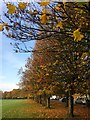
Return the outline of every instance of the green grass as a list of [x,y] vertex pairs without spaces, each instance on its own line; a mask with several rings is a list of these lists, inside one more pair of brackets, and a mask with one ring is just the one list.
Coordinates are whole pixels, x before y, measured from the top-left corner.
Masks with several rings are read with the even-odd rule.
[[5,118],[34,118],[38,117],[38,114],[34,112],[30,112],[31,108],[32,110],[34,106],[35,108],[35,104],[30,104],[29,106],[28,101],[29,100],[2,100],[2,117]]
[[[16,99],[18,100],[12,99],[11,100],[9,99],[5,100],[2,100],[2,118],[59,118],[59,119],[63,118],[67,118],[68,116],[67,117],[67,112],[68,108],[66,107],[65,103],[61,103],[58,101],[51,101],[51,108],[49,109],[45,107],[40,104],[39,104],[34,101],[29,99],[30,100],[21,99],[23,100],[19,99],[21,100]],[[88,111],[90,111],[90,108],[85,107],[81,105],[75,105],[74,108],[74,118],[86,118],[90,117],[88,115]],[[0,101],[1,103],[1,99]]]
[[39,104],[32,100],[22,100],[8,99],[6,100],[2,100],[2,118],[57,118],[57,117],[61,118],[62,116],[62,114],[57,111],[59,110],[55,109],[49,109],[45,107],[40,104]]

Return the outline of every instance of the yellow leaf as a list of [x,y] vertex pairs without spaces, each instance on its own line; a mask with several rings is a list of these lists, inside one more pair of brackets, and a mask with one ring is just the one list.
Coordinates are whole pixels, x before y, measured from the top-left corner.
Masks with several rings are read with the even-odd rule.
[[23,2],[20,2],[18,5],[18,7],[22,10],[24,10],[28,4]]
[[34,15],[38,14],[38,11],[37,10],[34,10],[33,14],[36,14]]
[[60,28],[63,29],[63,25],[61,20],[56,26],[56,28]]
[[0,31],[3,31],[4,29],[4,28],[3,24],[0,24]]
[[46,72],[46,76],[49,76],[48,72],[47,74]]
[[83,40],[81,39],[85,37],[84,36],[79,30],[81,29],[78,29],[73,32],[74,41],[76,41],[77,42]]
[[83,59],[88,56],[88,53],[86,52],[84,52],[81,57]]
[[9,24],[7,23],[2,24],[5,26],[6,26]]
[[44,65],[40,65],[40,66],[43,70],[45,67]]
[[47,16],[48,15],[45,14],[41,15],[41,16],[40,20],[41,18],[41,23],[44,24],[46,24],[47,20]]
[[[51,15],[52,14],[49,8],[48,10],[46,7],[44,7],[41,12],[43,13],[41,14],[46,14]],[[49,17],[49,16],[48,15],[48,17]]]
[[80,79],[80,76],[78,76],[78,79]]
[[50,2],[50,0],[44,1],[46,0],[42,0],[42,1],[38,3],[42,6],[47,6]]
[[84,65],[87,63],[84,61],[81,63]]
[[60,11],[61,10],[60,6],[62,5],[58,3],[55,8],[55,10]]
[[11,4],[7,4],[8,12],[10,14],[12,14],[16,12],[16,7],[15,6]]
[[59,7],[62,5],[59,3],[56,5]]
[[59,61],[57,60],[52,64],[55,65],[59,63]]
[[57,7],[55,7],[55,10],[60,11],[60,9],[57,5]]
[[43,80],[39,79],[38,78],[37,82],[41,82]]
[[55,17],[57,21],[58,19],[57,15],[56,17]]
[[45,14],[47,13],[47,11],[44,7],[44,9],[42,9],[42,13]]

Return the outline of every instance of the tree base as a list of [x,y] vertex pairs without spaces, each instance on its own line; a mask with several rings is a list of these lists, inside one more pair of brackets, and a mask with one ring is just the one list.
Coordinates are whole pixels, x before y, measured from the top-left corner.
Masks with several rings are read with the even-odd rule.
[[69,114],[68,112],[67,117],[68,118],[73,118],[75,116],[73,114]]

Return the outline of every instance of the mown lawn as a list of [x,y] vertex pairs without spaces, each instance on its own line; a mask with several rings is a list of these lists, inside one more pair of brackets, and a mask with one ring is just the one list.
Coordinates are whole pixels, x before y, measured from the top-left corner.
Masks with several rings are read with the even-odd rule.
[[[67,114],[67,106],[66,108],[64,103],[61,103],[57,101],[52,101],[51,104],[51,109],[49,109],[39,104],[34,101],[30,100],[2,100],[2,117],[5,118],[66,118]],[[74,110],[74,112],[75,116],[80,118],[80,119],[81,120],[81,118],[86,118],[90,117],[88,116],[89,114],[90,108],[88,109],[87,107],[80,105],[75,105]]]
[[30,118],[31,117],[32,118],[39,117],[38,113],[32,112],[32,109],[40,106],[36,103],[33,103],[33,101],[29,102],[29,100],[3,100],[2,103],[2,117],[5,118]]

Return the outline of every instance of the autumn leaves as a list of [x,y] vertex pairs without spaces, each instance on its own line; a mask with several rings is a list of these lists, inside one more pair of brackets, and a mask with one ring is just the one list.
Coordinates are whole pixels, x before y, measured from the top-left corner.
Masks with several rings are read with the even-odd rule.
[[3,31],[4,29],[4,25],[2,24],[0,24],[0,31]]
[[38,3],[42,6],[47,6],[50,2],[50,0],[45,0],[47,1],[43,0],[42,1]]
[[3,31],[4,29],[4,27],[8,26],[8,23],[2,23],[4,24],[0,24],[0,31]]
[[42,24],[46,24],[47,22],[47,16],[45,12],[43,15],[41,15],[40,19]]
[[12,14],[16,12],[16,7],[15,6],[11,4],[7,4],[8,12],[10,14]]
[[[8,12],[9,14],[13,14],[19,11],[17,9],[16,6],[12,5],[14,4],[8,3],[7,6]],[[28,4],[26,3],[21,2],[18,4],[18,8],[22,10],[24,10]]]
[[74,41],[79,42],[77,41],[81,41],[84,37],[84,36],[80,31],[80,29],[78,29],[73,32]]
[[[45,1],[41,0],[43,1],[36,3],[41,6],[39,6],[40,8],[40,10],[39,10],[36,8],[35,7],[32,11],[28,10],[31,12],[28,12],[29,14],[34,16],[40,20],[39,23],[40,21],[41,26],[46,27],[44,26],[49,26],[50,30],[53,31],[62,31],[66,34],[65,32],[66,26],[70,26],[66,23],[68,23],[67,20],[68,22],[67,15],[69,15],[65,13],[65,8],[67,11],[66,7],[67,7],[65,3],[59,4],[61,3],[57,3],[54,7],[53,9],[50,4],[52,2],[48,1]],[[29,9],[27,9],[29,5],[29,3],[21,2],[20,1],[17,5],[11,4],[13,3],[9,3],[5,4],[7,5],[7,12],[9,15],[18,14],[19,14],[20,11],[22,11],[22,12],[26,10],[26,11]],[[81,29],[78,25],[78,28],[74,28],[71,32],[68,28],[68,32],[69,30],[72,38],[73,36],[73,40],[76,42],[80,42],[79,41],[83,40],[84,36],[84,35],[81,31]],[[9,30],[8,24],[4,23],[0,23],[0,31],[3,31],[4,29],[5,28],[8,32]],[[79,14],[78,12],[79,11],[75,9],[75,12],[76,10],[78,14]],[[66,18],[64,19],[61,18]],[[70,22],[69,24],[71,24]]]

